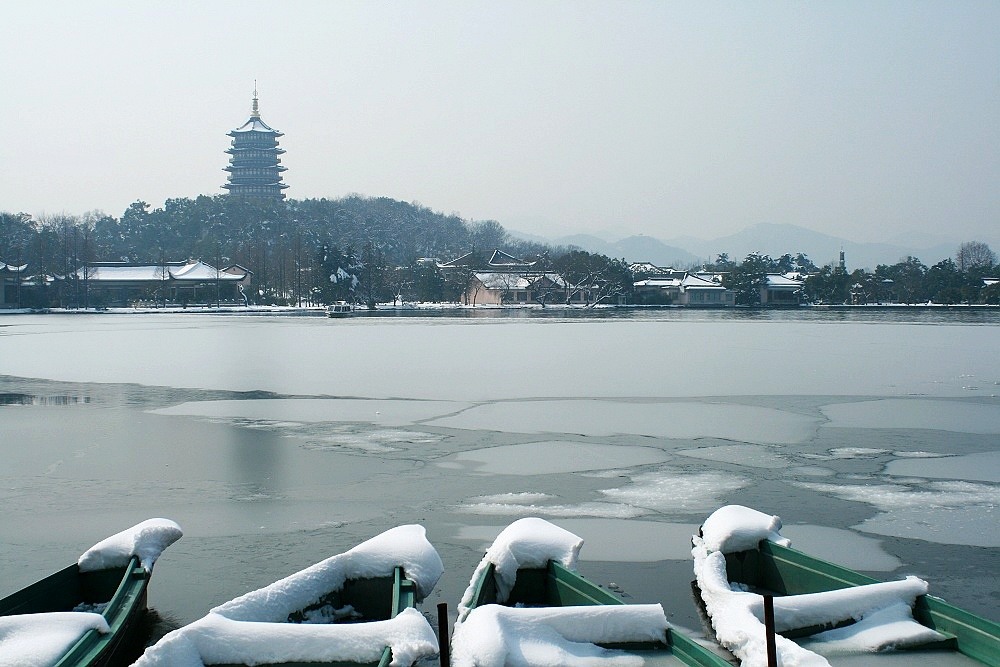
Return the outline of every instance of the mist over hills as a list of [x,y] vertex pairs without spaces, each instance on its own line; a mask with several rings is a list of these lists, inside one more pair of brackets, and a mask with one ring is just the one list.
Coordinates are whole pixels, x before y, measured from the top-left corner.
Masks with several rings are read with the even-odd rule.
[[720,254],[727,253],[732,260],[739,261],[753,252],[779,257],[786,253],[792,254],[803,253],[819,266],[837,262],[843,249],[848,269],[864,268],[872,270],[879,264],[893,265],[909,256],[916,257],[928,266],[953,257],[962,242],[973,240],[986,241],[993,249],[998,247],[997,239],[970,239],[928,235],[906,235],[881,243],[861,243],[788,224],[760,223],[731,235],[710,239],[704,239],[688,236],[660,239],[644,235],[635,235],[613,240],[590,234],[579,234],[549,238],[508,230],[515,237],[558,246],[575,246],[587,251],[635,262],[648,261],[661,266],[688,268],[712,261]]

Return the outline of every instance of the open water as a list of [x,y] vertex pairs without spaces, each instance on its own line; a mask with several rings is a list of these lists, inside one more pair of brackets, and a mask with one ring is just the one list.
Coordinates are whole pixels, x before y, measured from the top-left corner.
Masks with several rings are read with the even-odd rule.
[[932,593],[989,618],[1000,619],[1000,529],[1000,313],[976,311],[547,311],[487,311],[350,318],[202,315],[14,315],[0,317],[0,590],[4,595],[70,562],[94,542],[149,517],[177,520],[186,533],[157,563],[150,600],[168,627],[188,623],[222,602],[322,560],[396,524],[422,523],[445,561],[446,573],[423,609],[446,601],[453,610],[485,548],[504,525],[521,516],[542,516],[586,538],[580,571],[636,602],[661,602],[673,623],[701,631],[691,592],[690,534],[721,504],[740,503],[781,516],[794,546],[884,579],[915,573],[930,581]]

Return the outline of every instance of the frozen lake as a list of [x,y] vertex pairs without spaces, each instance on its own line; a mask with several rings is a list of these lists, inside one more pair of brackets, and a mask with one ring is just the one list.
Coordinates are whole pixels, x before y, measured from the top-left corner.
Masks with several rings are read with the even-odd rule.
[[0,578],[7,593],[69,562],[97,540],[148,517],[173,518],[186,532],[157,565],[150,603],[172,623],[189,623],[210,607],[341,551],[396,524],[422,523],[445,562],[446,574],[424,608],[446,601],[453,609],[485,547],[503,526],[521,516],[542,516],[584,537],[582,572],[599,583],[616,584],[637,602],[662,602],[672,622],[699,628],[691,594],[690,536],[712,509],[736,502],[782,516],[794,546],[885,579],[913,573],[930,580],[931,592],[993,619],[1000,600],[998,507],[1000,488],[1000,313],[660,312],[561,314],[557,312],[350,318],[192,315],[0,315]]

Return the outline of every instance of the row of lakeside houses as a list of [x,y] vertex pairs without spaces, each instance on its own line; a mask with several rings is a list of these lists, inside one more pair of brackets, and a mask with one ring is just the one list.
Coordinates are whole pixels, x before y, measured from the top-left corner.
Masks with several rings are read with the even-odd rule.
[[29,275],[27,266],[15,266],[0,262],[0,308],[15,308],[54,303],[64,307],[89,308],[143,304],[211,304],[228,303],[246,305],[247,299],[243,288],[250,282],[253,273],[238,264],[219,269],[200,261],[173,262],[145,265],[116,262],[91,262],[66,275]]

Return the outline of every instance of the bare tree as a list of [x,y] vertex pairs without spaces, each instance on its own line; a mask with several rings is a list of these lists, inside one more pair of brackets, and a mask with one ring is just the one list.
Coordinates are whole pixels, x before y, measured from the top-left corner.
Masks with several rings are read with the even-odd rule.
[[956,263],[960,271],[965,272],[975,268],[990,268],[996,265],[997,261],[997,256],[986,243],[978,241],[969,241],[961,244],[956,255]]

